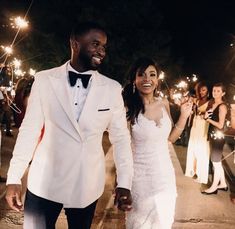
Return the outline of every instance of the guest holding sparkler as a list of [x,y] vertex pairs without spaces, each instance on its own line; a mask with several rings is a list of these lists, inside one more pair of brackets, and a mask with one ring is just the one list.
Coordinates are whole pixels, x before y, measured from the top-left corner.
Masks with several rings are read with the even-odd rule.
[[197,182],[207,184],[208,180],[209,158],[209,142],[207,141],[208,129],[209,123],[204,120],[204,115],[208,106],[209,100],[209,93],[208,86],[203,82],[199,82],[196,91],[197,98],[195,98],[194,109],[193,108],[194,114],[193,123],[191,129],[190,136],[187,153],[187,158],[185,175],[189,177],[195,178]]
[[218,83],[213,86],[212,95],[213,99],[210,103],[206,112],[204,118],[209,124],[209,129],[208,134],[210,146],[211,156],[211,160],[213,164],[214,173],[212,185],[207,189],[200,193],[208,195],[213,194],[217,194],[217,191],[220,190],[227,191],[228,189],[225,179],[224,171],[222,165],[221,161],[223,149],[225,142],[223,135],[221,131],[224,127],[226,115],[228,110],[224,100],[224,96],[226,92],[223,83]]
[[[231,105],[231,115],[230,113],[231,117],[231,126],[234,130],[235,128],[235,104],[231,104],[230,107]],[[231,201],[234,205],[235,203],[235,196],[231,196]]]
[[231,117],[231,126],[234,130],[235,128],[235,104],[234,104],[229,105],[231,106],[231,115],[230,113]]

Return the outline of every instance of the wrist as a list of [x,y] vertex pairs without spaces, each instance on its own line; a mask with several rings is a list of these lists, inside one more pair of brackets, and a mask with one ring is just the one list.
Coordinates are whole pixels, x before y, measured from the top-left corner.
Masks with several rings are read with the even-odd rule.
[[181,113],[180,116],[179,120],[180,119],[181,120],[185,120],[186,121],[187,120],[189,116],[184,114],[185,113]]
[[180,127],[176,124],[175,123],[175,128],[178,130],[183,131],[185,129],[181,127]]

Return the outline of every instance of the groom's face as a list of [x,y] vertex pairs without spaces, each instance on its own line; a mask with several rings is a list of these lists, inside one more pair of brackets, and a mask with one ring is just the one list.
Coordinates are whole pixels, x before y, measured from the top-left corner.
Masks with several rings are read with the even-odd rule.
[[77,60],[78,64],[86,70],[96,70],[98,67],[102,62],[105,56],[106,52],[107,37],[105,33],[102,31],[93,29],[88,32],[82,36],[78,38],[79,51]]

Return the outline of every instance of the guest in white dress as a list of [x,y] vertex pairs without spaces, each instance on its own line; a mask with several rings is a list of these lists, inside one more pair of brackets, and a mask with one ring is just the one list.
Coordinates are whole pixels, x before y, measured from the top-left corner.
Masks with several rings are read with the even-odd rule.
[[195,100],[193,124],[191,128],[190,137],[187,152],[186,170],[185,173],[186,176],[195,178],[197,182],[207,184],[208,180],[209,168],[209,159],[210,151],[208,139],[208,128],[209,124],[204,120],[204,115],[208,106],[209,98],[208,96],[209,92],[208,88],[206,84],[200,81],[197,88],[197,98]]
[[168,101],[154,96],[155,91],[158,85],[158,78],[160,71],[153,60],[146,58],[141,58],[136,61],[130,72],[130,83],[124,88],[123,95],[125,104],[127,108],[127,118],[130,123],[130,129],[132,137],[134,168],[134,176],[132,186],[133,208],[126,216],[126,229],[148,229],[152,228],[163,229],[170,229],[174,220],[175,203],[177,194],[176,190],[175,175],[169,152],[169,142],[174,142],[181,134],[184,128],[187,119],[192,109],[192,102],[185,102],[181,107],[181,114],[178,121],[172,130],[172,123],[170,114]]

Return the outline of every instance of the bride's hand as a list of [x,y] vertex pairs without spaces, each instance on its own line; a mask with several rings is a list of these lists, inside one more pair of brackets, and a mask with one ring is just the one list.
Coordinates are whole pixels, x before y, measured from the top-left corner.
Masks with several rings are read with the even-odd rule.
[[192,100],[189,99],[188,101],[182,104],[181,105],[181,116],[186,117],[184,118],[188,118],[190,115],[192,111],[192,108],[193,104]]

